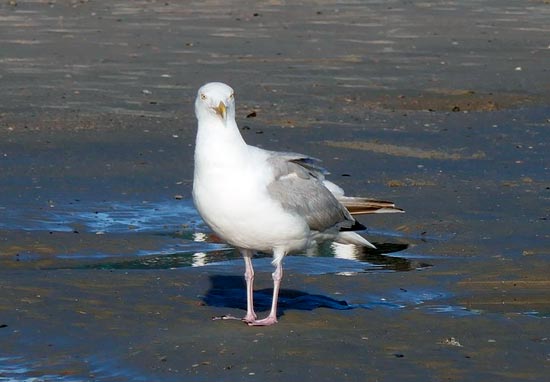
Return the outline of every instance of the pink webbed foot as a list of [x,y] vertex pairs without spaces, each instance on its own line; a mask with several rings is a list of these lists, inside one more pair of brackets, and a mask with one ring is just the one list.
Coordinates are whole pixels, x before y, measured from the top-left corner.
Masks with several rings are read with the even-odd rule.
[[261,320],[259,320],[247,321],[248,325],[251,326],[267,326],[275,324],[278,322],[276,317],[271,315]]
[[249,325],[257,320],[257,317],[255,313],[247,313],[247,315],[241,319],[246,323],[249,324]]

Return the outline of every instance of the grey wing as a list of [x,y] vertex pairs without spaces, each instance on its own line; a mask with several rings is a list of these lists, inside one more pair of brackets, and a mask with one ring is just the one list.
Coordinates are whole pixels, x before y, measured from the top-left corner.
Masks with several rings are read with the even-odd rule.
[[287,175],[291,173],[295,173],[300,176],[305,176],[307,177],[312,176],[323,181],[325,175],[330,174],[327,170],[320,166],[321,160],[313,157],[297,153],[287,152],[280,152],[263,150],[268,154],[268,162],[273,167],[275,178]]
[[340,228],[348,228],[353,225],[354,220],[346,209],[323,184],[324,175],[326,171],[318,165],[319,160],[299,154],[289,153],[280,153],[272,152],[268,160],[269,164],[273,171],[274,179],[268,186],[268,191],[271,197],[279,201],[285,209],[304,217],[312,230],[324,231],[333,227]]

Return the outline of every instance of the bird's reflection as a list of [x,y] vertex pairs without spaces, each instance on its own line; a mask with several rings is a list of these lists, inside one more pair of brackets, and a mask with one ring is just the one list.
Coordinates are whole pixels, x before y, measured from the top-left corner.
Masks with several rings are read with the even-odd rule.
[[208,257],[207,259],[207,254],[203,252],[197,252],[192,255],[192,264],[190,264],[194,267],[198,267],[206,265],[207,263]]
[[390,254],[402,251],[408,248],[408,244],[398,243],[376,243],[376,249],[362,248],[352,245],[342,244],[334,242],[330,245],[335,258],[359,261],[381,267],[386,270],[405,271],[426,267],[431,265],[424,263],[410,260],[404,257],[399,257],[391,256]]
[[345,244],[334,242],[331,244],[331,248],[334,254],[335,258],[351,260],[358,260],[360,253],[360,248],[355,245],[349,244]]
[[[224,250],[209,250],[214,245],[219,245],[220,239],[208,233],[196,232],[189,236],[200,250],[191,252],[181,251],[168,252],[134,257],[126,257],[122,258],[110,257],[93,258],[86,262],[72,267],[70,265],[63,268],[126,269],[163,269],[187,267],[201,267],[214,263],[221,263],[241,259],[241,256],[238,251],[224,246]],[[430,265],[406,258],[406,253],[399,257],[390,256],[393,253],[401,251],[407,248],[408,244],[384,243],[376,243],[377,249],[368,249],[350,245],[334,243],[326,243],[310,249],[300,256],[343,259],[364,263],[364,267],[358,272],[370,272],[379,270],[404,271],[421,268]],[[256,258],[270,257],[270,255],[258,253]],[[334,273],[339,273],[338,264],[335,264]],[[313,260],[311,267],[315,268],[315,261]],[[327,271],[325,264],[322,270]]]

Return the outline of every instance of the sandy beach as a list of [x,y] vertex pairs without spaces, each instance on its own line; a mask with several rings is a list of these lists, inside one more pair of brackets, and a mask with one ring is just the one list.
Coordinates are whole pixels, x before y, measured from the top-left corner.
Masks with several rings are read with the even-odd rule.
[[[287,3],[278,1],[247,2],[95,1],[35,1],[3,1],[0,15],[0,381],[277,381],[289,378],[316,381],[544,381],[550,370],[550,247],[549,243],[550,151],[550,4],[546,1],[384,1]],[[237,321],[210,319],[223,314],[245,315],[244,265],[237,252],[215,237],[197,215],[191,200],[195,122],[193,103],[197,87],[209,81],[225,81],[236,90],[237,120],[246,142],[269,149],[306,153],[318,158],[348,194],[393,200],[407,213],[360,218],[377,250],[356,251],[326,244],[316,256],[295,255],[285,258],[279,324],[255,329]],[[269,257],[259,254],[254,261],[258,271],[255,298],[263,315],[270,305],[271,283]]]

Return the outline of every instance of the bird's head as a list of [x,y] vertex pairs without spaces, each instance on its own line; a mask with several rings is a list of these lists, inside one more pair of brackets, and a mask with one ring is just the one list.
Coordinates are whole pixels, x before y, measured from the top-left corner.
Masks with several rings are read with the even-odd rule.
[[234,119],[235,113],[234,91],[231,87],[223,83],[217,82],[211,82],[202,86],[198,91],[195,103],[195,112],[197,119],[206,118],[216,118],[221,119],[224,124],[229,119]]

